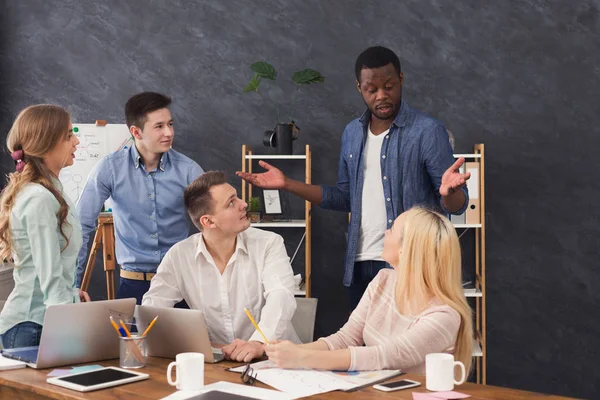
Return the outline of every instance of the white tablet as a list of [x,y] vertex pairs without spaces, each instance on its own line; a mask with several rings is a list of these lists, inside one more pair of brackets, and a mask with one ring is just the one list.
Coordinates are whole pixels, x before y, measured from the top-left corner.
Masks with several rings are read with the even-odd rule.
[[105,368],[65,376],[48,378],[46,382],[77,391],[86,392],[134,382],[150,378],[148,374],[141,373],[114,367],[107,367]]

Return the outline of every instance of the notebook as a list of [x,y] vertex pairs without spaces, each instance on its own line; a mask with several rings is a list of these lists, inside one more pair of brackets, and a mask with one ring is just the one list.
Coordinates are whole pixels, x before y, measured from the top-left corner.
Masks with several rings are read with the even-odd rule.
[[9,370],[14,369],[25,368],[26,367],[26,363],[22,361],[12,359],[4,357],[0,354],[0,370]]

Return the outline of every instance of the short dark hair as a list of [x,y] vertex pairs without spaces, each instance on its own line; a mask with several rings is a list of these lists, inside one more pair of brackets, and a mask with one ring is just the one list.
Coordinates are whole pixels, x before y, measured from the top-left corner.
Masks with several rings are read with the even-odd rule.
[[373,46],[363,51],[357,58],[355,66],[355,73],[357,81],[360,82],[360,78],[362,69],[370,69],[382,67],[392,63],[398,75],[401,73],[401,67],[399,59],[393,51],[383,46]]
[[184,189],[184,203],[187,211],[195,226],[201,230],[198,220],[201,216],[212,212],[213,200],[209,190],[214,186],[227,183],[226,176],[223,171],[208,171],[197,178]]
[[125,106],[125,112],[126,122],[128,127],[135,126],[143,130],[144,125],[146,122],[148,113],[161,109],[166,108],[171,104],[171,98],[163,94],[152,92],[144,92],[135,95],[128,100]]

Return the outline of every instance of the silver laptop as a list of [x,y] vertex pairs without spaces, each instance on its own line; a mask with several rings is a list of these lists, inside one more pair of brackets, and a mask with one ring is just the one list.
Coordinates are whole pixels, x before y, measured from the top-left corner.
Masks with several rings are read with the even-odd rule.
[[51,305],[47,307],[39,346],[1,350],[4,356],[17,359],[26,362],[28,366],[39,369],[119,358],[119,337],[110,322],[110,316],[116,319],[132,320],[136,302],[135,298],[125,299],[99,301],[59,305]]
[[135,310],[135,319],[138,327],[138,331],[143,332],[153,319],[158,316],[157,321],[147,335],[148,355],[153,356],[174,359],[177,354],[187,352],[196,352],[203,353],[205,362],[212,363],[222,361],[224,357],[222,351],[211,346],[203,312],[198,310],[136,305]]

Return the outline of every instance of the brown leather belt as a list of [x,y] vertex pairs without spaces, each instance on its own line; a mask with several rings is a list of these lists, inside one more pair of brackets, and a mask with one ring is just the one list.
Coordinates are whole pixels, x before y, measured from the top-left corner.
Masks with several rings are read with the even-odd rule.
[[120,275],[122,278],[135,280],[146,281],[151,281],[151,279],[157,274],[155,273],[134,272],[132,271],[121,270]]

